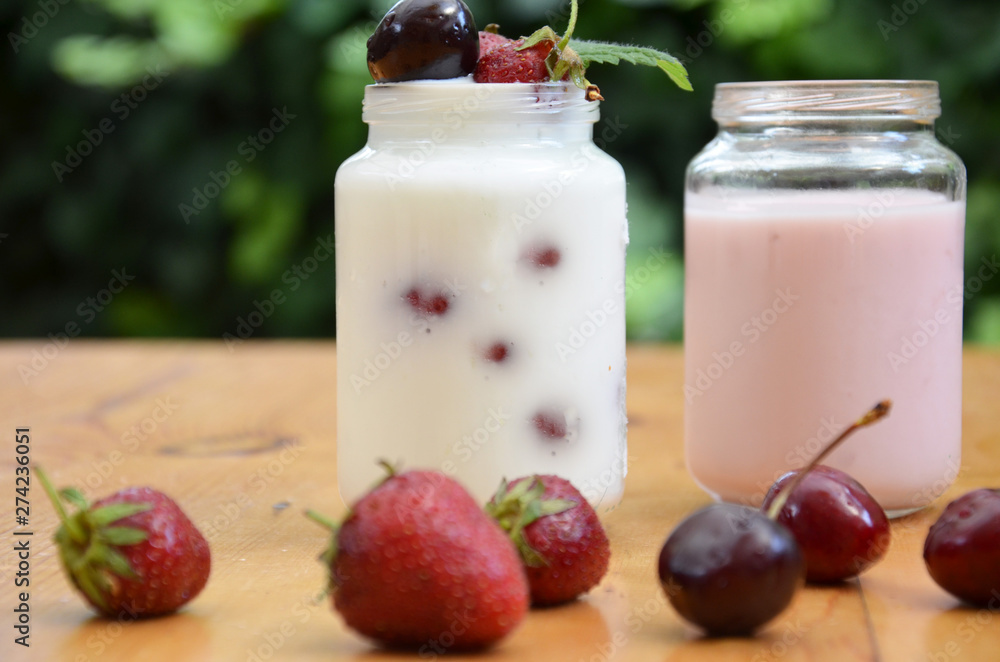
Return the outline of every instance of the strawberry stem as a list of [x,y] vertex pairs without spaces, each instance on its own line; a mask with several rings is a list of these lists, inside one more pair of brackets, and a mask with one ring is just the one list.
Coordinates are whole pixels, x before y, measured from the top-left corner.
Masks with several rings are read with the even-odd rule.
[[307,509],[305,512],[305,516],[310,519],[331,531],[336,531],[338,525],[331,519],[311,509]]
[[880,402],[859,419],[846,428],[838,437],[829,444],[802,470],[798,473],[785,489],[780,492],[766,514],[769,519],[776,520],[793,491],[798,487],[809,471],[819,464],[849,436],[854,432],[879,420],[889,413],[892,404],[890,400],[885,400]]
[[578,0],[571,0],[571,11],[568,25],[565,33],[561,41],[558,43],[557,48],[561,51],[567,47],[575,30],[578,14]]
[[86,542],[87,538],[86,532],[82,530],[75,519],[70,518],[62,503],[62,501],[49,480],[46,473],[40,466],[35,466],[35,472],[54,507],[63,525],[67,530],[72,540],[78,544],[82,544]]

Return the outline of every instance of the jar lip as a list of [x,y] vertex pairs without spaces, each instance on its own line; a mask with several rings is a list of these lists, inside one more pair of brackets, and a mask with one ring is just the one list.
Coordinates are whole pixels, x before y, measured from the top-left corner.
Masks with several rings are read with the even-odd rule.
[[565,122],[569,121],[596,122],[599,116],[599,102],[586,100],[586,91],[569,82],[523,83],[474,83],[470,77],[441,81],[412,81],[366,85],[362,116],[365,123],[423,123],[428,121],[495,122],[500,121]]
[[786,81],[734,82],[717,84],[712,109],[713,118],[721,124],[747,122],[770,122],[786,119],[834,120],[855,117],[870,119],[907,119],[917,121],[931,121],[941,115],[938,82],[929,80],[791,80]]

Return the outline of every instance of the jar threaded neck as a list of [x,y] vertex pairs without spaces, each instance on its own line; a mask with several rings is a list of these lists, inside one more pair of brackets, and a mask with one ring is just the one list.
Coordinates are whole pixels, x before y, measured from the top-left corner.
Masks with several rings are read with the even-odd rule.
[[744,123],[764,123],[780,121],[828,121],[855,118],[905,120],[930,124],[941,112],[938,85],[935,81],[875,80],[832,80],[828,81],[791,81],[724,83],[716,85],[711,116],[721,125]]

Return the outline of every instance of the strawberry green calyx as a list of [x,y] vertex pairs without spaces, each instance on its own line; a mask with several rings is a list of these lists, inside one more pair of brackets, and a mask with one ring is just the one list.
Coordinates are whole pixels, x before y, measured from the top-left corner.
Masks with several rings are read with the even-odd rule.
[[[115,576],[132,580],[137,574],[117,548],[143,542],[148,539],[148,533],[140,528],[113,525],[122,519],[152,509],[152,503],[120,503],[92,509],[79,490],[71,488],[56,492],[44,471],[36,466],[35,472],[58,513],[61,525],[54,535],[62,563],[73,581],[96,606],[107,610],[107,598],[115,589]],[[80,509],[71,516],[64,508],[63,500]]]
[[586,71],[591,63],[600,63],[616,65],[623,61],[638,65],[657,67],[666,73],[677,86],[686,91],[692,90],[687,71],[682,63],[669,53],[657,49],[606,42],[580,40],[573,37],[578,17],[578,0],[572,0],[569,21],[565,34],[561,37],[548,25],[525,37],[517,50],[524,50],[548,40],[554,45],[545,61],[553,83],[562,80],[567,76],[578,87],[587,91],[587,100],[603,100],[598,87],[587,80]]
[[506,531],[518,550],[525,564],[531,567],[540,567],[548,565],[548,560],[528,544],[524,536],[524,529],[544,516],[560,514],[579,505],[574,501],[563,499],[542,500],[546,488],[540,480],[534,478],[529,480],[522,480],[510,486],[504,478],[494,496],[485,508],[486,513],[491,517]]
[[329,570],[336,556],[338,550],[337,537],[339,531],[340,525],[329,518],[313,510],[310,509],[305,511],[305,516],[329,531],[331,534],[331,539],[329,545],[318,558],[324,563],[325,567]]

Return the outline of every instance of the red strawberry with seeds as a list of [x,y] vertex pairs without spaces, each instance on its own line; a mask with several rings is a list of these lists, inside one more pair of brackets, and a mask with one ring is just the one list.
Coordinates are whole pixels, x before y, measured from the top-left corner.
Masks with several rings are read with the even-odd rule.
[[520,622],[528,609],[528,588],[518,554],[510,540],[458,482],[437,471],[409,471],[396,475],[391,473],[388,478],[355,503],[345,520],[337,527],[311,512],[307,515],[335,530],[330,548],[323,558],[329,566],[333,605],[352,629],[387,646],[414,649],[424,652],[440,647],[453,651],[487,647],[510,633]]
[[[173,612],[197,596],[206,584],[210,573],[211,555],[207,541],[172,498],[150,487],[127,488],[102,499],[90,506],[78,491],[68,488],[57,495],[42,470],[36,468],[36,473],[53,502],[62,522],[55,537],[63,565],[74,585],[97,611],[109,617],[127,614],[132,617],[149,617]],[[69,517],[60,501],[60,496],[81,510]]]
[[565,479],[552,475],[538,475],[519,479],[509,484],[504,482],[485,509],[510,535],[522,557],[530,584],[532,605],[549,606],[571,601],[600,583],[609,566],[610,548],[607,536],[594,510],[575,487]]
[[486,31],[479,31],[480,58],[495,48],[506,43],[510,43],[512,40],[497,33],[489,31],[491,27],[495,27],[495,24],[492,24],[486,28]]
[[544,39],[527,48],[523,48],[524,39],[498,44],[480,57],[474,72],[474,80],[478,83],[537,83],[551,81],[551,76],[546,61],[556,42],[552,40]]

